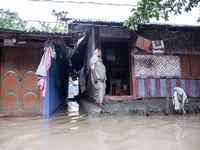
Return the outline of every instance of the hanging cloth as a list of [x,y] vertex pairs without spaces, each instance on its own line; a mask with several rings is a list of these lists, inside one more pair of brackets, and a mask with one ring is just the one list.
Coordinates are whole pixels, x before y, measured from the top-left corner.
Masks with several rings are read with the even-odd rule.
[[42,96],[45,96],[46,90],[47,74],[49,69],[51,65],[51,59],[55,59],[56,57],[55,47],[54,46],[52,42],[51,41],[47,41],[45,44],[44,51],[44,53],[41,60],[36,72],[37,77],[38,75],[37,82],[38,86],[39,84],[41,91],[42,89]]
[[163,40],[160,40],[156,41],[152,41],[152,50],[154,55],[160,55],[164,54],[164,44]]
[[179,87],[175,87],[174,90],[175,91],[172,99],[172,102],[174,106],[174,109],[178,111],[179,109],[179,111],[183,110],[184,115],[186,113],[184,109],[184,104],[187,103],[188,103],[188,99],[183,89]]
[[149,51],[149,49],[151,45],[151,40],[146,39],[140,36],[138,36],[136,42],[136,46],[141,49],[147,51]]

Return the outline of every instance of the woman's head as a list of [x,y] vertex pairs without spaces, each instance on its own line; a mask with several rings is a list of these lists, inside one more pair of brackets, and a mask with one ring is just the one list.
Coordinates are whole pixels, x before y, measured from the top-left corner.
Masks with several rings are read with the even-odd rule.
[[102,53],[101,49],[98,49],[98,57],[101,58],[102,57]]
[[102,51],[101,50],[97,48],[96,50],[95,48],[94,55],[95,56],[101,58],[102,54]]

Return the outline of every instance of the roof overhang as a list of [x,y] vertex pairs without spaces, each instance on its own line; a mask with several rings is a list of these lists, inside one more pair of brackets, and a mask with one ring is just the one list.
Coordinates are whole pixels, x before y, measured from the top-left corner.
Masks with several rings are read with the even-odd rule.
[[[193,32],[200,32],[200,25],[195,25],[177,24],[164,23],[156,22],[151,22],[149,23],[143,23],[139,25],[138,24],[138,28],[145,29],[143,28],[150,29],[162,29],[166,30],[166,29],[171,31],[175,31],[179,30]],[[62,21],[64,21],[68,24],[77,25],[88,25],[99,26],[115,26],[122,27],[126,28],[123,25],[124,21],[113,21],[109,20],[91,19],[86,19],[68,18],[62,18]]]
[[75,46],[77,42],[81,37],[85,36],[83,32],[77,32],[64,34],[58,33],[52,33],[36,31],[31,32],[23,31],[8,29],[4,29],[0,28],[0,40],[2,39],[6,39],[15,38],[17,42],[18,41],[22,41],[20,40],[35,42],[44,42],[48,40],[49,40],[53,42],[58,42],[63,40],[64,41],[70,46]]

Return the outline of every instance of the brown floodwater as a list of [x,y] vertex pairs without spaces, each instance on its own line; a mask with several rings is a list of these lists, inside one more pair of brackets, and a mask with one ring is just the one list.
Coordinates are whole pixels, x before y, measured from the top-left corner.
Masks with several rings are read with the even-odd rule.
[[0,117],[0,150],[200,150],[200,115],[184,115],[162,116],[152,116],[148,117],[142,116],[116,116],[96,118],[87,118],[81,109],[77,114],[69,113],[66,107],[63,107],[55,112],[54,114],[49,117],[40,116],[32,117]]

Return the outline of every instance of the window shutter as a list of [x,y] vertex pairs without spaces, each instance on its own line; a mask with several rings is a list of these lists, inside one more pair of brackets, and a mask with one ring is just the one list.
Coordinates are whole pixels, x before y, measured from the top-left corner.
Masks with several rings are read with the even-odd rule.
[[190,69],[190,57],[187,55],[180,55],[180,59],[181,69],[181,76],[184,77],[190,77],[191,76]]
[[200,55],[192,55],[194,56],[190,56],[191,68],[191,76],[194,77],[200,77]]

